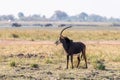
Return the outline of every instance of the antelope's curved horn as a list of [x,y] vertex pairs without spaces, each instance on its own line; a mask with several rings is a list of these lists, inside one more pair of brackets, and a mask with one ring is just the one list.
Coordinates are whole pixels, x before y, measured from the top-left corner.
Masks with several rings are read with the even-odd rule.
[[71,26],[64,28],[60,33],[61,38],[63,35],[62,34],[64,30],[72,27],[73,26]]

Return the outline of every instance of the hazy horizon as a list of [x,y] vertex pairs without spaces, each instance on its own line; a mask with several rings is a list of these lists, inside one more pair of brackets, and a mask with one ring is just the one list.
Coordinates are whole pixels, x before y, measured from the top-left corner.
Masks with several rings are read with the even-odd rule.
[[120,18],[120,10],[118,10],[120,7],[120,0],[98,0],[100,1],[96,0],[68,0],[70,1],[66,0],[67,1],[63,0],[49,0],[51,1],[47,0],[3,0],[3,1],[1,0],[0,3],[0,15],[6,14],[4,15],[11,14],[12,14],[16,16],[18,13],[19,12],[23,12],[25,15],[26,16],[34,14],[46,15],[44,16],[49,17],[53,15],[54,11],[59,10],[63,11],[67,13],[69,14],[67,15],[76,15],[82,12],[86,12],[88,14],[97,14],[103,16],[105,16],[109,18],[112,17],[116,18]]

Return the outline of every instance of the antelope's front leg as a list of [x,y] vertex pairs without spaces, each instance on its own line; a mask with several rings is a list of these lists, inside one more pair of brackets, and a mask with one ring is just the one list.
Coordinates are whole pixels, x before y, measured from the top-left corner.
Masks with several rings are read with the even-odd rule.
[[67,55],[67,65],[66,69],[68,69],[69,59],[69,55]]
[[71,60],[72,70],[74,68],[73,63],[73,55],[71,55]]

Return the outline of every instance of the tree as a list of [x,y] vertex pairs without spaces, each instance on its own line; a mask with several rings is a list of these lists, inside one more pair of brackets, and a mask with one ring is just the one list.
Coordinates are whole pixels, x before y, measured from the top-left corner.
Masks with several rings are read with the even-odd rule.
[[25,18],[24,13],[20,12],[18,14],[19,19],[22,20]]
[[91,15],[89,15],[88,20],[88,21],[95,22],[105,22],[106,20],[106,18],[99,15],[93,14]]
[[89,15],[83,12],[79,14],[78,17],[80,21],[87,21],[88,16]]
[[16,18],[12,15],[2,15],[1,17],[0,15],[0,20],[3,21],[9,21],[7,20],[14,21],[15,19]]
[[63,21],[68,19],[68,17],[67,13],[66,13],[62,11],[59,10],[55,11],[55,12],[51,18],[53,20],[63,20]]
[[16,20],[15,19],[14,15],[8,15],[7,18],[8,16],[8,20],[12,21]]

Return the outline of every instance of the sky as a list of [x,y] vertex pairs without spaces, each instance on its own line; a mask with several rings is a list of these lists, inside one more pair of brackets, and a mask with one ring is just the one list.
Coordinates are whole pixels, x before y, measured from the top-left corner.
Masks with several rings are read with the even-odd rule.
[[6,14],[5,15],[9,14],[13,14],[13,15],[17,16],[18,12],[23,12],[25,16],[32,15],[32,14],[36,14],[45,15],[47,17],[49,17],[53,15],[54,13],[54,11],[59,10],[66,12],[68,15],[73,16],[71,15],[76,15],[82,12],[86,12],[88,14],[97,14],[103,16],[105,16],[109,18],[112,17],[116,18],[120,18],[120,0],[0,0],[0,15]]

